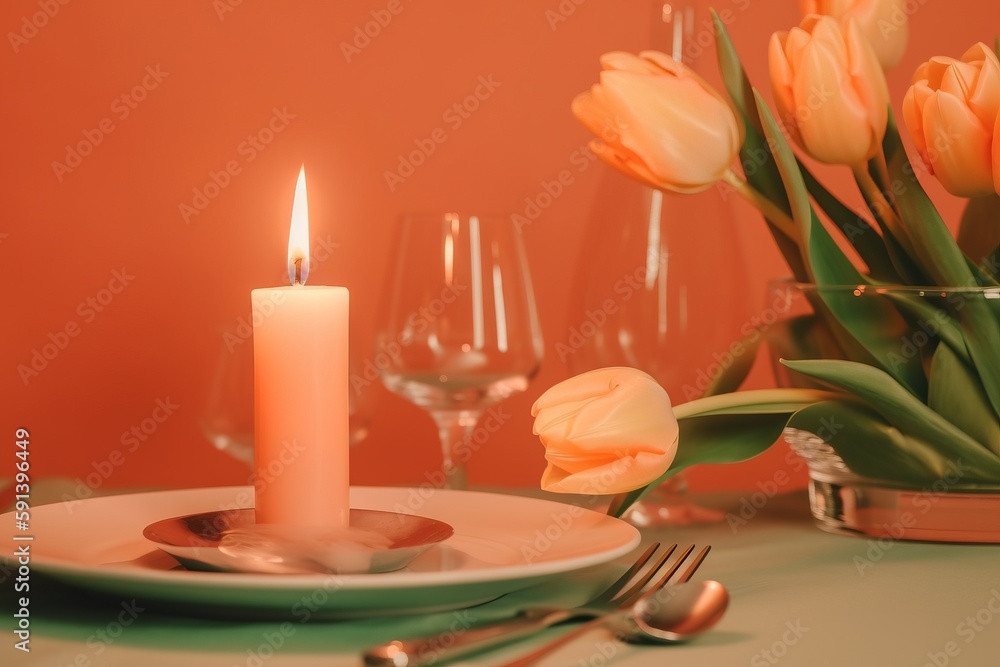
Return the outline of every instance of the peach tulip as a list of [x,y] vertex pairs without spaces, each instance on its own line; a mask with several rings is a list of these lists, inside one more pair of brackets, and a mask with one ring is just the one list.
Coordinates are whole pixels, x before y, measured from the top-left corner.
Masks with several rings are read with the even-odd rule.
[[647,374],[632,368],[615,367],[596,370],[573,377],[548,389],[533,405],[534,431],[544,446],[547,465],[540,484],[544,490],[564,493],[614,494],[639,488],[657,479],[667,470],[676,453],[679,430],[667,393]]
[[883,72],[872,50],[852,20],[845,31],[834,18],[810,14],[796,29],[773,34],[769,46],[769,70],[777,108],[791,136],[815,159],[828,163],[854,166],[863,163],[878,153],[887,126],[889,95]]
[[614,51],[603,56],[600,83],[574,98],[571,111],[600,139],[591,142],[591,149],[605,161],[632,177],[657,188],[686,193],[703,191],[724,177],[740,148],[743,138],[743,129],[728,101],[689,68],[662,53],[646,52],[636,55]]
[[926,166],[952,194],[968,197],[989,194],[1000,190],[1000,143],[996,139],[996,126],[1000,104],[1000,62],[992,50],[983,43],[976,43],[959,59],[937,56],[922,64],[915,72],[912,84],[904,98],[902,108],[904,121]]
[[854,20],[873,49],[883,69],[888,69],[898,64],[904,54],[908,37],[908,17],[905,6],[905,0],[800,0],[800,5],[803,15],[818,14],[831,16],[845,25],[848,19]]

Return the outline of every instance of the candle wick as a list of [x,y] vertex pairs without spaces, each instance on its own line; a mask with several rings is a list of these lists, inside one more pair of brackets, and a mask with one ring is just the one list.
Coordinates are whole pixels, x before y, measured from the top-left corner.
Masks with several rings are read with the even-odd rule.
[[303,284],[302,281],[301,271],[303,258],[300,257],[295,259],[294,264],[294,277],[293,284]]

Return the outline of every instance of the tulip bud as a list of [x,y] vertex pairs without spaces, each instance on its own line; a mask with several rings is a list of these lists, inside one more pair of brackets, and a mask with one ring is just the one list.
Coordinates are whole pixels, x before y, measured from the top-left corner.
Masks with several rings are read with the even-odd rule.
[[852,20],[844,31],[832,17],[809,15],[796,29],[773,34],[769,46],[769,69],[777,109],[790,134],[805,151],[821,162],[854,166],[864,163],[879,152],[887,126],[889,96],[884,74],[872,50]]
[[617,52],[602,56],[603,71],[598,85],[574,98],[572,109],[577,118],[600,139],[590,143],[595,153],[605,161],[632,177],[656,188],[688,193],[704,190],[723,178],[740,149],[743,137],[743,129],[732,108],[722,96],[689,68],[662,53],[645,51],[639,56]]
[[539,436],[544,447],[547,464],[541,483],[544,490],[567,493],[612,494],[640,488],[659,478],[668,468],[676,453],[679,430],[667,393],[647,374],[632,368],[605,368],[575,376],[550,388],[533,405],[532,414],[535,418],[533,432]]
[[1000,145],[995,141],[1000,97],[1000,62],[988,46],[979,42],[966,51],[960,60],[942,56],[932,58],[917,69],[902,104],[903,119],[912,139],[926,166],[952,194],[968,197],[990,194],[1000,189]]
[[844,27],[848,20],[853,19],[872,48],[883,69],[886,70],[898,64],[904,54],[908,37],[908,17],[905,7],[905,0],[800,0],[800,6],[803,15],[816,14],[831,16],[841,22]]

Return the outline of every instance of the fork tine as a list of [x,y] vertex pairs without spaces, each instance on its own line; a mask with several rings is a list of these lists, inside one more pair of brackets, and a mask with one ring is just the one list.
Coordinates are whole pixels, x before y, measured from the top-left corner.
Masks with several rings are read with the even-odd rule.
[[[692,544],[687,547],[684,551],[670,567],[666,571],[652,588],[661,588],[666,585],[696,546]],[[691,576],[694,572],[689,570],[685,575]],[[700,566],[700,560],[695,564]],[[701,559],[704,559],[704,555],[700,555]]]
[[712,547],[709,545],[702,549],[676,583],[682,583],[688,581],[694,574],[707,556]]
[[591,600],[588,605],[610,601],[632,578],[649,560],[655,552],[660,546],[660,542],[653,542],[644,553],[640,555],[633,565],[614,582],[603,591]]
[[[678,544],[672,544],[667,550],[633,585],[612,599],[613,601],[620,604],[625,604],[632,598],[639,594],[646,585],[657,573],[664,564],[677,548]],[[679,561],[683,561],[687,554],[687,552],[680,557]],[[677,565],[674,565],[675,570]]]

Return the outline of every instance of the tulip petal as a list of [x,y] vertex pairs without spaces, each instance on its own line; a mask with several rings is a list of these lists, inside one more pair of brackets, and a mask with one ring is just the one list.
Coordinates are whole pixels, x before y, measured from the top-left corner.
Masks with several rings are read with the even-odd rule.
[[784,42],[787,37],[787,33],[777,32],[771,36],[768,47],[768,58],[769,72],[773,95],[779,116],[787,128],[793,131],[794,140],[800,141],[798,135],[794,117],[795,102],[792,87],[793,75],[790,63],[785,53]]
[[914,144],[921,156],[926,161],[926,141],[923,132],[923,126],[921,118],[921,114],[922,104],[917,103],[918,95],[916,91],[918,85],[924,84],[915,84],[910,87],[904,96],[901,108],[904,122],[909,132]]
[[575,117],[589,130],[597,136],[607,136],[613,132],[612,115],[605,105],[600,102],[600,94],[595,92],[596,86],[589,91],[581,93],[575,97],[571,104],[571,110]]
[[959,196],[975,196],[993,193],[992,155],[993,127],[985,128],[961,99],[939,91],[923,108],[923,131],[928,144],[927,152],[935,174],[948,191]]
[[[671,461],[665,461],[664,457],[641,452],[633,456],[629,455],[615,461],[573,472],[549,463],[543,473],[541,484],[541,488],[549,492],[605,495],[630,491],[641,487],[663,475],[669,467]],[[672,446],[676,449],[676,440]]]
[[861,105],[867,111],[869,125],[874,134],[869,158],[876,152],[884,137],[888,121],[888,111],[890,100],[887,83],[876,54],[853,20],[848,20],[845,36],[848,60],[848,72],[853,89],[857,94]]
[[647,374],[632,368],[607,368],[582,374],[558,384],[546,391],[533,405],[531,413],[535,416],[534,431],[545,445],[547,466],[542,478],[542,488],[554,491],[584,493],[616,493],[638,488],[661,476],[669,466],[676,452],[679,429],[665,391]]
[[622,172],[628,176],[645,184],[655,189],[668,190],[679,192],[697,192],[709,188],[710,184],[697,186],[692,188],[683,188],[674,184],[662,182],[639,160],[613,145],[596,139],[589,142],[588,146],[595,155],[605,163]]
[[995,192],[1000,196],[1000,114],[998,114],[994,128],[994,133],[992,143],[992,162],[994,185]]
[[601,56],[600,61],[602,68],[606,70],[621,71],[628,71],[637,73],[656,74],[659,70],[657,66],[639,56],[628,52],[617,51],[606,53]]
[[642,156],[644,164],[662,181],[685,187],[709,185],[719,180],[728,168],[739,149],[740,133],[731,107],[708,93],[694,80],[639,75],[629,72],[603,72],[602,84],[623,118],[621,144],[627,150]]
[[972,65],[954,59],[942,72],[941,80],[939,90],[966,101],[971,95],[978,69]]
[[[991,51],[987,51],[988,57],[983,60],[982,67],[975,80],[972,92],[968,99],[968,103],[973,112],[986,127],[992,124],[1000,109],[1000,62]],[[980,45],[985,49],[985,45]]]
[[814,39],[804,53],[793,83],[793,92],[796,102],[795,115],[803,145],[814,158],[831,164],[855,164],[867,158],[872,150],[873,134],[868,121],[868,113],[857,93],[846,81],[843,55],[826,43]]

